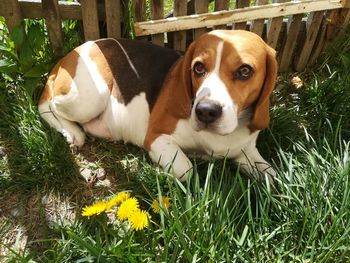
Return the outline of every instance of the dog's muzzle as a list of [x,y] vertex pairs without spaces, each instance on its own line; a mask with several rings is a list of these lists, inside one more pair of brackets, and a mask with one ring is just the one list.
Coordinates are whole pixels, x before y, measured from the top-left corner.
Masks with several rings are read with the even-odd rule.
[[222,113],[222,106],[216,102],[215,101],[207,100],[203,100],[198,103],[197,104],[195,108],[195,112],[198,120],[205,124],[210,124],[214,122],[221,117]]

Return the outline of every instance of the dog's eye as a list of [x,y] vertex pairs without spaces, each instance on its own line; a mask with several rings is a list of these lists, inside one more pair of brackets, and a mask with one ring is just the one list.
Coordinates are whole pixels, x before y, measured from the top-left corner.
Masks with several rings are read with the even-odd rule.
[[247,64],[243,64],[234,74],[234,79],[239,80],[246,80],[250,78],[253,74],[253,68],[251,66]]
[[196,62],[193,67],[193,71],[196,75],[200,76],[204,76],[206,72],[206,69],[203,63],[199,62]]

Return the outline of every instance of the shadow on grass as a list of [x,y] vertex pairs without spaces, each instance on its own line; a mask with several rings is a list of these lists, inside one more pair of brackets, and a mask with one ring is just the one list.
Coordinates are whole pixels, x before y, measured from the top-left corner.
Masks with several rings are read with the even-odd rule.
[[[5,171],[0,171],[0,221],[9,223],[13,226],[14,232],[2,237],[3,233],[0,233],[1,240],[0,247],[15,243],[18,238],[27,240],[19,251],[37,255],[46,250],[50,245],[50,241],[61,234],[55,230],[54,224],[70,224],[74,221],[82,206],[126,188],[138,189],[135,179],[140,167],[140,161],[145,159],[143,151],[136,147],[99,140],[89,141],[84,147],[76,152],[72,151],[62,136],[42,122],[37,111],[36,105],[21,87],[9,87],[0,93],[0,101],[2,116],[0,120],[0,146],[4,147],[6,164],[1,166]],[[81,169],[87,169],[93,179],[95,168],[103,168],[106,173],[105,178],[92,181],[88,181],[83,178]],[[22,235],[17,235],[18,228],[22,229]],[[0,249],[0,259],[5,252]]]

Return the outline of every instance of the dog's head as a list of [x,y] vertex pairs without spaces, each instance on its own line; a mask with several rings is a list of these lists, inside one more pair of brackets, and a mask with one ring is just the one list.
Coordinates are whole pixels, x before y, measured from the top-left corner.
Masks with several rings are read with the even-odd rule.
[[191,125],[196,131],[205,130],[223,135],[231,133],[237,127],[240,114],[249,109],[252,113],[249,126],[251,131],[265,129],[269,123],[269,98],[275,85],[277,74],[277,63],[275,57],[275,51],[271,48],[257,35],[250,32],[238,30],[216,30],[202,36],[190,45],[182,60],[175,67],[171,76],[177,76],[177,90],[183,94],[178,105],[184,115],[190,116]]

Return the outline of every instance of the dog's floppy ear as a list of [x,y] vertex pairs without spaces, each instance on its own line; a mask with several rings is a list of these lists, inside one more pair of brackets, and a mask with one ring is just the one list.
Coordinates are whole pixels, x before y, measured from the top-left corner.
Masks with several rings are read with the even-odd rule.
[[275,86],[277,75],[278,67],[277,62],[275,57],[276,51],[270,47],[266,45],[267,54],[266,59],[266,70],[264,83],[260,94],[255,104],[255,105],[251,122],[249,128],[253,133],[253,131],[265,129],[268,125],[270,121],[269,109],[270,103],[269,99],[272,92]]
[[176,108],[171,111],[174,116],[178,118],[187,118],[191,115],[192,101],[193,93],[192,95],[191,65],[192,60],[195,47],[195,41],[189,47],[186,52],[184,56],[175,64],[170,73],[163,87],[164,91],[168,92],[167,97],[169,99],[169,103],[166,104]]
[[[163,85],[161,93],[151,112],[148,129],[144,142],[144,148],[148,150],[155,139],[162,134],[170,134],[175,130],[178,119],[186,119],[190,117],[192,108],[192,91],[191,68],[191,64],[195,47],[195,42],[193,42],[188,49],[183,57],[178,60],[170,70]],[[159,125],[160,122],[164,125]]]

